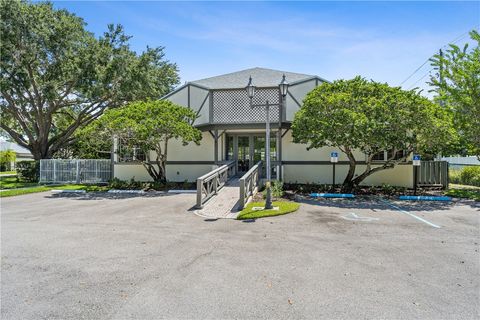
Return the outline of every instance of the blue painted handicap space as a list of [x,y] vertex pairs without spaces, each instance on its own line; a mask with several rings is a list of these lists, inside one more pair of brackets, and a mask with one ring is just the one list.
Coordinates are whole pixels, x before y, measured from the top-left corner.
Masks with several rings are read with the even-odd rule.
[[346,194],[328,193],[311,193],[310,196],[312,197],[316,197],[333,198],[354,198],[356,197],[352,194]]
[[451,197],[443,196],[401,196],[400,195],[399,200],[404,200],[423,201],[451,201]]

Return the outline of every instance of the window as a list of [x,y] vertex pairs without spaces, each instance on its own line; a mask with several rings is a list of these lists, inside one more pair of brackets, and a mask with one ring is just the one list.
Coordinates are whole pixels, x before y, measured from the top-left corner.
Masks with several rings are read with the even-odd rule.
[[[396,160],[403,158],[405,154],[405,151],[403,150],[398,150],[395,155],[393,159]],[[393,150],[389,150],[387,153],[387,159],[389,159],[391,158],[393,154]]]
[[[379,152],[374,155],[372,159],[372,161],[386,161],[391,158],[392,158],[393,154],[393,149],[391,149],[391,150]],[[393,160],[398,160],[404,157],[406,152],[403,150],[398,150],[395,154]]]
[[386,152],[382,151],[380,152],[379,152],[375,154],[374,155],[372,159],[372,161],[385,161],[385,153]]
[[[263,136],[255,136],[254,139],[254,163],[255,163],[261,160],[265,162],[265,137]],[[276,136],[272,133],[270,140],[270,157],[271,161],[276,161]]]
[[138,146],[134,146],[124,145],[120,144],[119,147],[118,153],[119,161],[122,162],[133,162],[144,161],[146,160],[146,156],[144,152]]

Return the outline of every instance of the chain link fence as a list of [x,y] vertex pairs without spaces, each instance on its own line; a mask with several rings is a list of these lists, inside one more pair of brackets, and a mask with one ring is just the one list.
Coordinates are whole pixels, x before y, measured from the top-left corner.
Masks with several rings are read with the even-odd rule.
[[44,159],[40,161],[40,183],[65,183],[90,184],[107,183],[112,177],[112,165],[111,160],[105,159]]

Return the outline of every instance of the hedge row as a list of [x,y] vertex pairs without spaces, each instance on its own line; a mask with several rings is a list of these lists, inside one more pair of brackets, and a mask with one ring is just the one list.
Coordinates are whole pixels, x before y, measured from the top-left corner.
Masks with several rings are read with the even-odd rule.
[[20,161],[16,163],[17,178],[18,177],[20,181],[31,182],[38,182],[39,178],[40,170],[40,162],[38,161]]
[[475,186],[480,186],[480,166],[469,166],[459,170],[451,170],[450,173],[450,182],[456,184],[468,185]]

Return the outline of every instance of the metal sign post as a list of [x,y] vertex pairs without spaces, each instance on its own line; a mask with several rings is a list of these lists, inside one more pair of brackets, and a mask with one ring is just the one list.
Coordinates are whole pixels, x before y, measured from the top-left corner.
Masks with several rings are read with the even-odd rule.
[[420,155],[413,155],[414,176],[414,195],[416,195],[417,191],[418,169],[418,167],[419,167],[421,163],[421,159]]
[[333,165],[333,173],[332,178],[333,176],[332,190],[335,190],[335,166],[338,161],[338,152],[331,152],[331,156],[330,161]]

